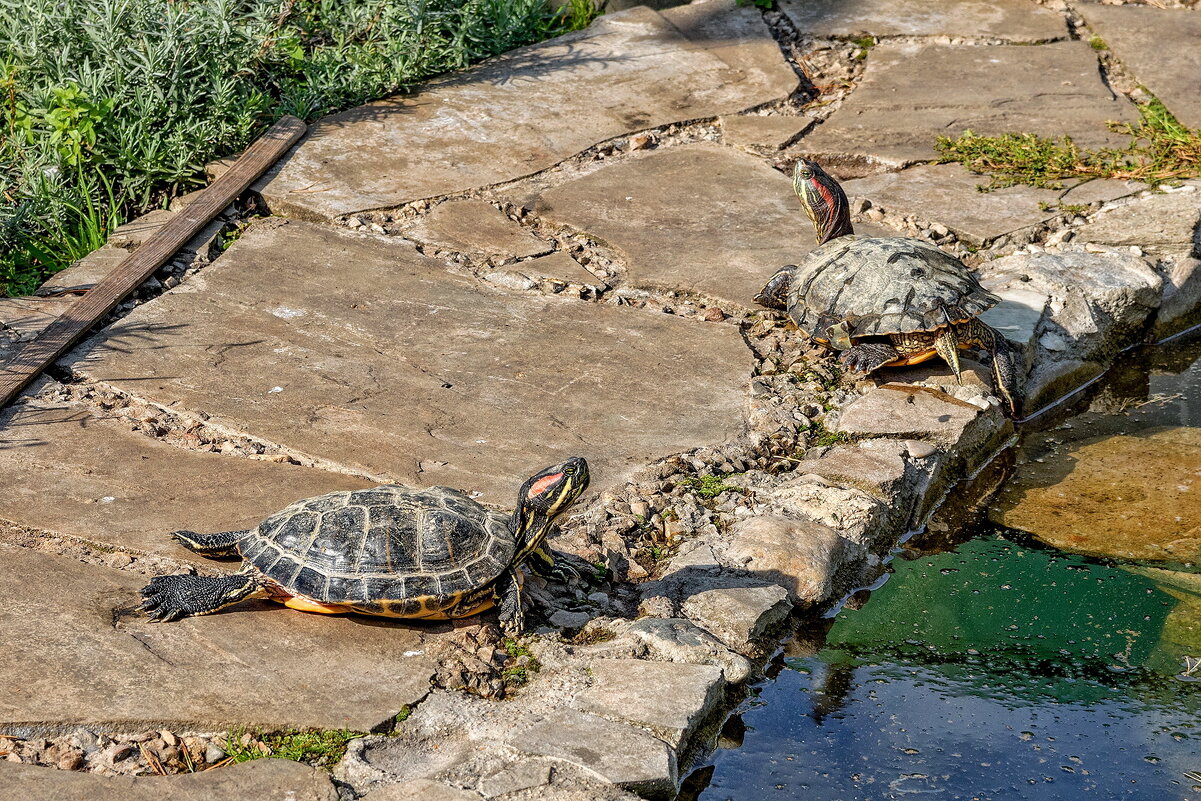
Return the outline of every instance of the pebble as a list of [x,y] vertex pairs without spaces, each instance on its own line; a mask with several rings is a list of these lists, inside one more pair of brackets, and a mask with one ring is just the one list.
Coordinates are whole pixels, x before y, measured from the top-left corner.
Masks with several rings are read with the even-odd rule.
[[726,319],[726,315],[722,309],[717,307],[709,307],[704,314],[704,320],[711,322],[720,322]]
[[917,459],[924,459],[934,454],[937,449],[929,443],[916,440],[905,440],[904,444],[910,457]]
[[226,757],[226,753],[223,749],[212,743],[210,743],[205,750],[204,757],[206,763],[210,764],[214,764],[220,761]]
[[609,602],[609,595],[603,592],[594,592],[587,596],[588,600],[601,605],[607,605]]
[[585,625],[591,618],[590,614],[583,612],[573,612],[566,610],[558,610],[550,616],[549,621],[552,625],[562,628],[573,629],[578,629]]
[[116,569],[121,569],[128,566],[133,563],[134,559],[127,554],[119,552],[115,552],[108,555],[105,561],[108,567]]

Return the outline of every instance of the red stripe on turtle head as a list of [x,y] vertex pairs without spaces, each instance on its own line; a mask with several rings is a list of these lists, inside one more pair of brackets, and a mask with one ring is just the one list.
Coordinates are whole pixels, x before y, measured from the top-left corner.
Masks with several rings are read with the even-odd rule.
[[539,478],[530,488],[526,496],[531,499],[539,496],[552,486],[559,482],[563,477],[565,473],[560,472]]

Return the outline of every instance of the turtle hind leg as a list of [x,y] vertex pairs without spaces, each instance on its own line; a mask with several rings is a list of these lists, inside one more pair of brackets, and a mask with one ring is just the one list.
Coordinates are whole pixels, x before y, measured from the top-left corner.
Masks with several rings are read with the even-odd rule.
[[864,373],[870,373],[878,368],[890,363],[901,357],[901,353],[894,346],[881,342],[861,342],[842,352],[839,359],[848,370]]
[[206,557],[220,557],[239,556],[238,544],[249,534],[249,530],[231,531],[209,534],[200,534],[190,531],[182,530],[171,533],[171,536],[190,550]]
[[788,301],[788,293],[794,279],[797,269],[797,265],[788,265],[779,269],[769,280],[762,290],[755,296],[754,300],[764,307],[780,311],[787,311]]
[[191,616],[208,614],[251,597],[263,588],[261,576],[251,573],[239,573],[225,576],[215,577],[180,574],[154,577],[140,592],[143,600],[138,609],[146,612],[151,620],[165,622]]
[[965,325],[968,334],[962,338],[966,344],[975,345],[987,352],[992,362],[995,390],[1006,404],[1011,415],[1016,418],[1020,415],[1020,402],[1018,388],[1018,382],[1021,369],[1021,358],[1019,354],[999,332],[977,319],[973,319]]

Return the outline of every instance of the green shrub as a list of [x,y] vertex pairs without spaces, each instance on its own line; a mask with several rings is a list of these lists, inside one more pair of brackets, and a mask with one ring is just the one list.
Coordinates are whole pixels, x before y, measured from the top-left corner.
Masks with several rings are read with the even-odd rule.
[[429,76],[461,68],[510,48],[584,26],[599,12],[593,0],[573,0],[555,11],[541,0],[54,0],[0,0],[0,294],[24,291],[89,249],[84,244],[103,237],[117,220],[164,204],[168,198],[201,185],[203,163],[236,152],[281,115],[292,114],[308,119],[407,89]]

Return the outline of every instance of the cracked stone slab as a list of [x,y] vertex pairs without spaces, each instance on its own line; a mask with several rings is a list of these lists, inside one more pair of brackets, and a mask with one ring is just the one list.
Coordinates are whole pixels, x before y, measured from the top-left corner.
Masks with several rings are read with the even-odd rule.
[[168,798],[172,801],[247,801],[251,799],[286,799],[290,801],[337,801],[338,793],[326,772],[290,760],[265,758],[232,765],[221,769],[163,777],[102,776],[97,774],[10,763],[0,759],[0,798],[54,801],[157,801]]
[[441,484],[479,491],[484,502],[510,507],[520,485],[533,471],[570,455],[585,455],[593,466],[593,488],[599,490],[657,458],[736,436],[752,357],[735,326],[687,321],[674,316],[557,297],[509,292],[449,271],[402,240],[368,236],[305,223],[278,221],[252,227],[216,262],[196,278],[142,306],[70,356],[69,365],[80,374],[160,404],[210,415],[210,422],[281,444],[322,464],[337,463],[364,475],[421,486]]
[[1181,123],[1192,128],[1201,127],[1201,53],[1197,44],[1201,39],[1201,16],[1194,10],[1162,9],[1138,5],[1106,5],[1082,3],[1077,8],[1093,32],[1101,37],[1117,58],[1134,73],[1135,77],[1162,101]]
[[130,610],[147,576],[80,563],[65,557],[0,544],[0,623],[7,641],[0,655],[0,672],[23,679],[9,684],[0,699],[0,729],[29,736],[87,726],[136,731],[159,724],[218,731],[232,726],[272,728],[314,727],[368,731],[427,694],[435,666],[416,628],[354,617],[308,614],[265,602],[243,604],[220,613],[159,625]]
[[548,253],[553,249],[550,244],[535,237],[490,204],[479,200],[462,200],[438,204],[429,213],[403,231],[404,236],[427,246],[464,253],[477,258],[504,256],[515,258],[527,258]]
[[[801,209],[788,177],[770,167],[757,157],[708,142],[663,149],[631,158],[542,193],[532,204],[544,219],[588,232],[623,253],[628,270],[625,280],[634,286],[683,291],[713,297],[751,308],[754,296],[780,266],[798,261],[815,246],[811,225]],[[888,235],[879,226],[861,225],[866,235]]]
[[1107,121],[1134,121],[1137,116],[1128,101],[1117,97],[1102,83],[1095,55],[1086,42],[1072,41],[1035,46],[1002,45],[985,47],[940,45],[882,44],[872,48],[863,79],[839,110],[800,142],[806,156],[837,167],[847,176],[887,169],[896,169],[938,157],[935,145],[938,136],[957,137],[969,129],[982,136],[1011,132],[1029,132],[1055,138],[1067,135],[1084,148],[1125,146],[1129,138],[1108,130]]
[[647,661],[636,659],[597,659],[588,664],[593,683],[576,697],[574,705],[587,712],[648,728],[678,751],[688,740],[703,720],[714,711],[721,700],[725,682],[721,668],[708,665],[694,665]]
[[989,417],[980,406],[960,400],[942,391],[902,384],[886,384],[869,392],[843,410],[835,430],[853,437],[883,437],[920,440],[946,445],[956,445],[962,441],[969,427],[981,425],[981,421]]
[[212,568],[224,564],[199,557],[166,535],[180,529],[213,532],[248,528],[299,499],[334,491],[368,487],[371,483],[350,476],[291,465],[184,449],[133,431],[128,420],[78,405],[28,400],[0,414],[0,495],[0,517],[24,527],[74,537],[110,547],[203,563]]
[[542,171],[604,140],[665,124],[737,112],[791,94],[798,82],[757,9],[737,7],[732,0],[705,2],[671,19],[644,7],[601,17],[586,29],[508,53],[467,72],[426,84],[420,92],[356,108],[318,121],[261,190],[271,212],[312,219],[323,219],[496,184]]
[[[984,245],[1001,236],[1037,225],[1058,215],[1057,204],[1086,202],[1071,196],[1071,191],[1043,189],[1020,185],[983,192],[980,187],[988,184],[988,178],[971,172],[958,164],[919,165],[899,172],[880,173],[844,182],[843,187],[848,196],[865,198],[882,210],[915,216],[927,221],[942,223],[964,241],[977,246]],[[1125,181],[1092,181],[1075,191],[1081,194],[1086,186],[1095,195],[1110,199],[1135,192],[1141,185],[1128,186]]]
[[570,284],[590,286],[605,286],[604,282],[587,270],[567,253],[562,251],[557,252],[524,262],[519,265],[520,269],[529,275],[561,281]]
[[721,117],[722,136],[725,143],[745,148],[759,147],[771,150],[780,150],[815,124],[816,120],[808,116],[758,115],[736,115]]
[[981,37],[1017,42],[1037,42],[1066,37],[1068,32],[1065,17],[1026,0],[880,0],[781,0],[780,7],[801,33],[811,36],[855,36],[865,34],[880,36],[948,36]]
[[1153,255],[1183,254],[1190,255],[1201,255],[1201,191],[1192,185],[1187,185],[1182,189],[1191,190],[1152,194],[1130,202],[1104,209],[1076,231],[1075,240],[1113,246],[1136,246]]
[[532,715],[515,729],[506,740],[508,745],[528,754],[556,758],[588,770],[618,787],[635,792],[647,798],[670,798],[677,792],[678,776],[675,755],[667,744],[637,727],[612,721],[586,712],[564,709],[541,715]]

